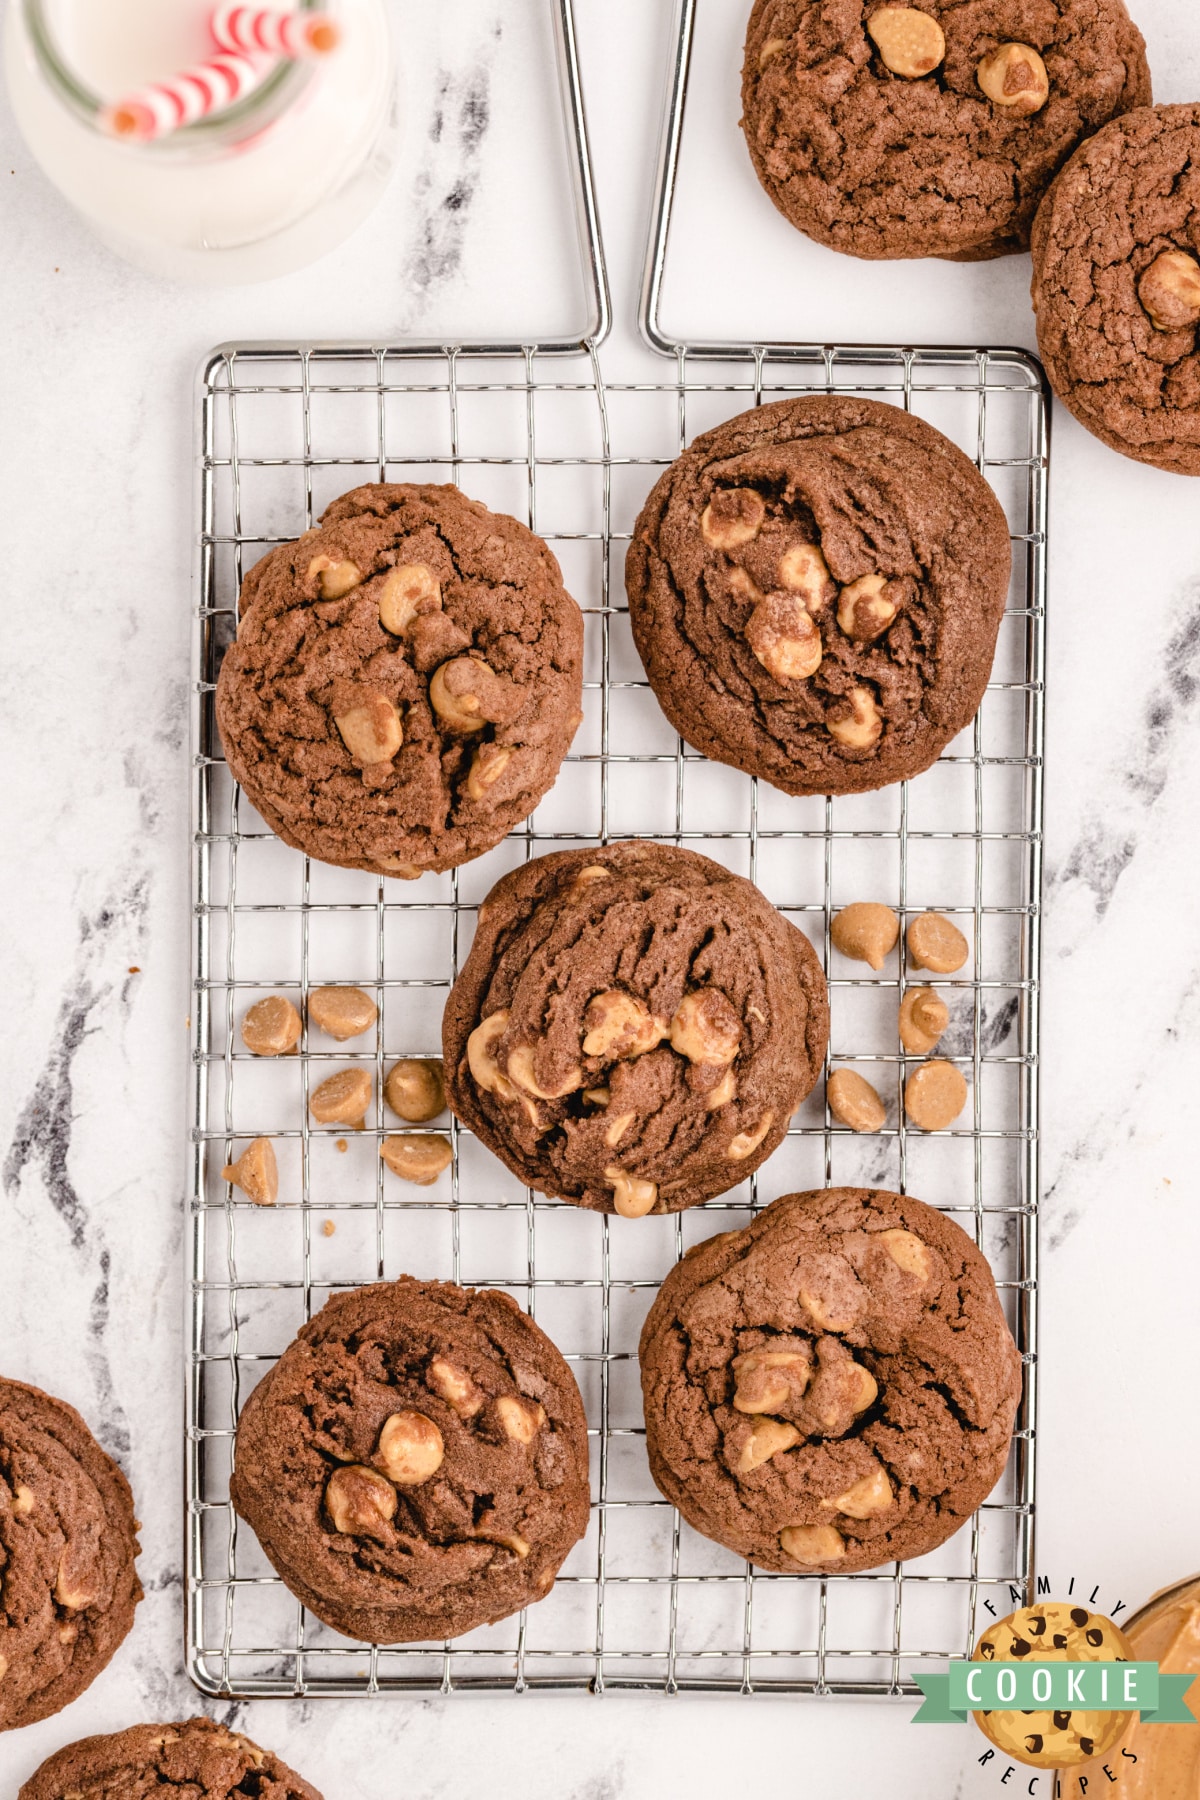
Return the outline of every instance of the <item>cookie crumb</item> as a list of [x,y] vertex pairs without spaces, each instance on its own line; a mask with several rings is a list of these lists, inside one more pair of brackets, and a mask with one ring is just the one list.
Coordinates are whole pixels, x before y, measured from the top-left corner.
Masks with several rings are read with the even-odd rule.
[[336,1142],[335,1147],[339,1153],[345,1153],[348,1149],[348,1141],[344,1138],[339,1138]]
[[140,966],[136,965],[131,965],[128,969],[127,973],[132,974],[141,972]]
[[327,1218],[322,1225],[322,1234],[326,1237],[332,1237],[336,1231],[336,1225],[333,1220]]

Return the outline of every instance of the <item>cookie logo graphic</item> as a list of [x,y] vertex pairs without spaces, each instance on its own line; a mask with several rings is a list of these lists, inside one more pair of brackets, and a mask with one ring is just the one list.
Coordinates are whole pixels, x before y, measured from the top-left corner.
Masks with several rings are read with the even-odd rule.
[[[1022,1608],[988,1629],[976,1644],[972,1661],[992,1663],[1131,1663],[1136,1657],[1123,1632],[1106,1617],[1070,1603],[1048,1602]],[[1017,1761],[1039,1769],[1066,1769],[1102,1756],[1115,1747],[1130,1723],[1129,1711],[1060,1708],[1043,1711],[980,1709],[972,1715],[983,1734],[1000,1750]]]

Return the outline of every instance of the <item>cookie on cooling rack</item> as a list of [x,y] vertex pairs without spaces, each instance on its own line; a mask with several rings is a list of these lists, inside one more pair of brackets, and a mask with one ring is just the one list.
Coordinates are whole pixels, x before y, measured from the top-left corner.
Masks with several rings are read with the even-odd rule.
[[742,78],[743,130],[757,176],[773,203],[801,232],[835,249],[865,258],[939,257],[971,261],[1025,249],[1038,202],[1058,169],[1082,141],[1115,116],[1151,101],[1151,84],[1143,39],[1120,0],[987,0],[989,4],[933,4],[919,8],[863,0],[757,0],[748,25]]
[[453,487],[373,484],[349,492],[324,511],[320,527],[264,556],[243,582],[237,640],[225,655],[217,684],[216,715],[229,767],[265,820],[284,841],[320,860],[407,878],[455,866],[488,850],[532,810],[550,787],[581,719],[582,617],[546,544],[513,518],[491,512]]
[[44,1761],[19,1791],[18,1800],[138,1800],[145,1795],[185,1794],[188,1800],[240,1800],[251,1794],[266,1800],[322,1800],[317,1790],[269,1752],[204,1716],[177,1723],[137,1726],[117,1733],[85,1738],[63,1748]]
[[78,1697],[104,1668],[129,1631],[142,1591],[135,1567],[139,1546],[131,1493],[124,1475],[97,1443],[80,1415],[64,1402],[17,1381],[0,1379],[0,1581],[4,1602],[0,1617],[0,1730],[16,1728],[52,1715]]
[[859,793],[917,775],[975,716],[990,672],[1010,574],[1010,538],[1001,506],[973,464],[940,431],[895,407],[847,395],[819,394],[765,404],[702,435],[659,479],[642,510],[627,554],[626,577],[633,633],[652,686],[671,724],[696,749],[794,794]]
[[1051,188],[1038,213],[1033,238],[1033,293],[1040,353],[1055,391],[1086,429],[1123,455],[1181,474],[1200,474],[1200,103],[1145,108],[1112,123],[1077,151]]
[[578,1386],[558,1350],[506,1293],[404,1278],[335,1295],[300,1333],[248,1400],[239,1420],[231,1498],[288,1587],[316,1616],[345,1635],[379,1643],[449,1638],[507,1616],[546,1596],[567,1553],[587,1528],[589,1499],[586,1423]]
[[458,1116],[524,1183],[582,1206],[628,1217],[682,1210],[735,1186],[780,1144],[792,1114],[811,1089],[823,1060],[829,1028],[824,976],[809,942],[747,881],[695,852],[660,844],[627,842],[539,858],[502,879],[485,899],[471,952],[447,1002],[443,1020],[443,1059],[449,1103]]
[[879,1190],[835,1189],[780,1197],[742,1231],[723,1234],[695,1247],[667,1276],[644,1324],[639,1348],[650,1468],[658,1487],[697,1530],[762,1567],[776,1571],[852,1573],[928,1552],[948,1538],[983,1501],[1004,1469],[1021,1387],[1021,1368],[988,1264],[971,1239],[949,1218],[916,1200]]

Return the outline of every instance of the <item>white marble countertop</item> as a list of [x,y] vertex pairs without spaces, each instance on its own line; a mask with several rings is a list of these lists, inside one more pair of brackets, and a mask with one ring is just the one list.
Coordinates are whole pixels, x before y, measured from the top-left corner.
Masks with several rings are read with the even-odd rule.
[[[138,275],[103,249],[47,185],[0,108],[5,350],[0,438],[5,896],[0,1111],[3,1199],[0,1367],[75,1402],[130,1474],[143,1524],[145,1601],[132,1636],[90,1691],[59,1717],[0,1739],[0,1789],[8,1796],[48,1752],[78,1735],[199,1708],[181,1669],[181,1414],[182,1218],[188,896],[186,679],[194,494],[191,381],[204,350],[226,338],[563,329],[579,314],[565,184],[522,72],[534,0],[450,8],[396,3],[403,29],[407,134],[395,194],[348,248],[302,275],[244,291],[189,291]],[[1195,845],[1200,802],[1200,487],[1112,456],[1058,410],[1052,490],[1043,1106],[1045,1126],[1039,1565],[1060,1586],[1072,1575],[1129,1606],[1199,1564],[1200,1445],[1192,1436],[1199,1221],[1191,1166],[1200,1007]],[[215,1708],[301,1768],[329,1797],[432,1799],[485,1791],[499,1800],[653,1800],[673,1792],[718,1797],[754,1786],[848,1800],[984,1794],[1000,1784],[973,1731],[911,1732],[911,1704],[633,1697],[469,1697]],[[791,239],[743,169],[710,189],[702,162],[682,200],[668,323],[681,330],[1033,344],[1026,258],[970,267],[864,268]],[[577,0],[580,44],[618,324],[605,360],[610,368],[645,368],[631,325],[667,49],[669,0]],[[1191,0],[1134,0],[1162,101],[1200,94],[1200,32]],[[745,0],[705,0],[735,43]],[[736,107],[728,79],[704,104]]]

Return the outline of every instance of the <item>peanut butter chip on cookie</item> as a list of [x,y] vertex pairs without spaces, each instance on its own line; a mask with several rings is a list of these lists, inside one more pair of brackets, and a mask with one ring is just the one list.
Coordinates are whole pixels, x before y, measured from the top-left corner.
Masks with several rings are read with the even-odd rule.
[[1200,321],[1200,265],[1195,256],[1179,250],[1167,250],[1158,255],[1143,273],[1138,283],[1138,297],[1156,329],[1164,332],[1193,329]]
[[885,66],[894,74],[906,79],[916,79],[927,75],[942,62],[947,47],[941,25],[929,14],[913,7],[886,6],[868,17],[866,30],[874,41]]
[[715,489],[701,516],[701,533],[705,542],[715,549],[728,551],[739,548],[751,542],[757,537],[766,516],[765,501],[756,490],[748,488]]
[[801,598],[791,593],[773,593],[764,597],[755,607],[745,627],[745,636],[756,658],[778,681],[799,681],[812,676],[821,665],[823,654],[820,633]]
[[1013,117],[1029,116],[1041,110],[1049,99],[1050,85],[1045,63],[1036,49],[1024,43],[1009,42],[1000,45],[977,65],[977,77],[980,87],[992,102]]

